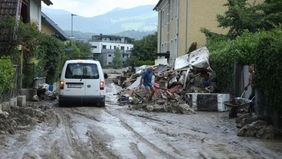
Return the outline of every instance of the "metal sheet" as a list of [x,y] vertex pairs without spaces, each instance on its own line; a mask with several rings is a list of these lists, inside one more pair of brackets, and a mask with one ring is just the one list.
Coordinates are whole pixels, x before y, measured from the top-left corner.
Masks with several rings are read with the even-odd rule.
[[177,58],[176,57],[175,63],[175,67],[174,65],[175,70],[178,70],[189,66],[189,59],[188,61],[189,57],[187,53],[186,55],[181,56]]
[[168,60],[166,58],[162,58],[160,59],[156,59],[155,61],[155,65],[168,65]]

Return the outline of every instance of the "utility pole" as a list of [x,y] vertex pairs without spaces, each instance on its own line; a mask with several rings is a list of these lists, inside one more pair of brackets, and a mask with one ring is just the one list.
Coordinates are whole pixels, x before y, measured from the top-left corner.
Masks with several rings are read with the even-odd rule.
[[74,14],[71,14],[71,38],[73,38],[73,17],[78,15]]
[[23,49],[22,45],[18,45],[18,50],[20,54],[20,81],[19,86],[21,90],[23,86]]

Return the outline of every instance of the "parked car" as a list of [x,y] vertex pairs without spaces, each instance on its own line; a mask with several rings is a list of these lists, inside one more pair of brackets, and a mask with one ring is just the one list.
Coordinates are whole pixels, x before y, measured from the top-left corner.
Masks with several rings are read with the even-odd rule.
[[105,106],[105,83],[104,74],[101,65],[99,61],[91,60],[69,60],[65,62],[62,70],[60,80],[59,102],[59,106],[64,106],[76,104],[85,105],[94,105],[98,104],[101,106]]

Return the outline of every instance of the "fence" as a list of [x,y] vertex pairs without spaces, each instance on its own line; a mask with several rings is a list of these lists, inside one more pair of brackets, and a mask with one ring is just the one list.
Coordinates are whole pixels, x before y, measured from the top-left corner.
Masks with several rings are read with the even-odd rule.
[[9,89],[5,91],[0,94],[0,103],[5,102],[10,100],[8,99],[10,99],[17,96],[18,95],[19,85],[19,79],[20,81],[19,74],[20,76],[19,71],[19,67],[18,65],[14,65],[15,71],[15,73],[13,79],[11,81],[11,85]]

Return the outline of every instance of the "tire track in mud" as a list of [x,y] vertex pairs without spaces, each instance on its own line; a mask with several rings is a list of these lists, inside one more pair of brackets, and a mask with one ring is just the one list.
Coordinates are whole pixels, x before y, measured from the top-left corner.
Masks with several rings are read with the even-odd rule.
[[67,127],[66,132],[67,135],[71,144],[72,148],[74,148],[76,156],[73,158],[84,159],[88,158],[99,159],[117,159],[118,157],[113,154],[107,147],[108,146],[104,145],[103,141],[98,138],[96,134],[95,135],[93,131],[87,130],[87,131],[85,135],[88,136],[88,142],[85,144],[79,142],[79,135],[76,135],[77,140],[74,139],[74,135],[75,130],[72,131],[72,125],[70,121],[72,114],[78,115],[93,121],[93,120],[99,122],[101,121],[99,120],[93,116],[88,115],[78,111],[79,110],[75,108],[71,108],[62,113],[62,117],[63,116],[70,119],[63,121],[64,125]]
[[94,147],[97,149],[95,150],[94,148],[94,153],[95,151],[98,155],[99,153],[99,158],[108,159],[118,159],[119,157],[113,154],[106,146],[93,132],[88,131],[87,134],[91,139],[92,147]]
[[60,117],[59,117],[62,123],[62,125],[64,128],[64,132],[67,139],[68,143],[72,149],[74,153],[74,156],[71,157],[78,159],[91,158],[95,158],[99,157],[96,153],[92,153],[91,149],[89,148],[93,147],[88,143],[84,144],[79,141],[79,136],[72,131],[72,124],[71,115],[67,112],[69,111],[65,109],[65,111],[61,110],[58,110]]
[[129,131],[131,132],[142,142],[153,149],[155,151],[161,155],[166,158],[172,159],[176,159],[177,158],[168,153],[164,151],[145,138],[136,131],[122,119],[111,113],[109,110],[105,109],[105,112],[110,115],[114,117],[119,119],[119,120],[122,125],[123,126]]
[[130,143],[130,147],[133,151],[137,157],[139,159],[146,159],[146,157],[144,155],[139,149],[136,143]]
[[100,122],[102,121],[93,116],[91,116],[87,114],[85,114],[81,112],[76,108],[75,108],[73,109],[72,109],[71,113],[72,113],[82,116],[91,120],[98,121],[96,122]]

